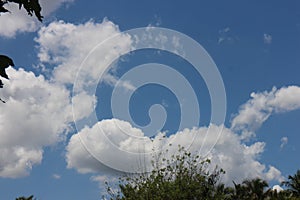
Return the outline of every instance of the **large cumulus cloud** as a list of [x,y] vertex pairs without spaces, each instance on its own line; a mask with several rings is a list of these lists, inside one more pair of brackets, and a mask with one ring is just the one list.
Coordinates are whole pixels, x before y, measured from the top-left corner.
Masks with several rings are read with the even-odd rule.
[[0,177],[18,177],[27,175],[32,166],[41,162],[43,153],[43,147],[53,145],[65,139],[66,133],[70,128],[69,123],[72,119],[70,101],[70,93],[65,88],[47,81],[42,75],[37,76],[31,72],[25,71],[22,69],[16,70],[11,68],[7,70],[11,80],[5,82],[5,86],[1,91],[2,98],[8,102],[4,104],[0,104],[1,109],[0,118],[0,168]]
[[[274,88],[270,91],[266,91],[261,93],[252,93],[249,101],[242,105],[238,113],[233,118],[231,128],[213,125],[209,127],[200,127],[192,129],[186,129],[167,137],[160,134],[152,140],[143,139],[144,135],[140,130],[133,127],[127,122],[121,121],[117,119],[105,120],[99,122],[90,128],[86,128],[77,134],[73,135],[67,148],[67,157],[68,167],[77,169],[81,173],[91,172],[103,174],[103,163],[117,170],[142,172],[142,170],[151,169],[151,159],[153,159],[153,154],[146,154],[152,150],[161,150],[163,146],[169,149],[169,154],[164,154],[167,159],[174,153],[176,153],[178,145],[185,146],[192,152],[209,157],[212,161],[212,166],[217,165],[226,171],[223,181],[228,184],[232,184],[233,180],[237,182],[241,181],[247,178],[253,178],[260,177],[269,181],[282,181],[283,177],[280,171],[274,166],[265,164],[260,161],[260,157],[264,151],[266,143],[264,142],[244,143],[245,139],[250,139],[255,137],[255,131],[273,114],[291,111],[300,108],[300,87],[296,86],[291,86],[278,89]],[[133,137],[123,133],[137,133]],[[134,154],[140,154],[140,156],[134,156]],[[221,130],[222,134],[218,137]]]
[[[80,120],[80,118],[87,116],[93,111],[96,100],[95,96],[87,94],[83,91],[75,95],[72,100],[70,86],[75,80],[75,76],[83,59],[96,44],[104,40],[111,35],[119,33],[118,26],[107,20],[101,22],[88,22],[84,24],[76,25],[61,21],[52,23],[40,29],[38,36],[36,40],[38,44],[38,54],[41,65],[47,65],[48,69],[55,68],[46,77],[42,75],[37,75],[32,72],[21,69],[16,70],[12,68],[7,69],[10,79],[9,81],[3,80],[5,85],[1,92],[1,98],[7,101],[6,105],[1,103],[0,124],[0,177],[11,177],[15,178],[28,175],[33,165],[41,163],[43,156],[43,151],[44,147],[54,145],[66,139],[66,135],[74,132],[72,125],[73,119]],[[115,42],[126,49],[129,45],[127,40],[118,40]],[[51,2],[51,6],[45,5],[50,9],[54,9],[63,1]],[[72,108],[72,103],[79,104],[80,108],[73,115]],[[111,51],[110,55],[118,55],[120,51]],[[109,51],[112,47],[105,47],[104,51]],[[95,75],[92,71],[86,71],[92,74]]]
[[248,139],[252,136],[255,135],[255,131],[273,114],[286,112],[295,110],[300,108],[300,86],[289,86],[287,87],[283,87],[279,89],[275,87],[270,91],[266,91],[259,93],[251,93],[251,99],[241,106],[238,113],[232,120],[231,129],[238,132],[241,132],[244,139]]
[[[69,168],[74,168],[81,173],[107,173],[107,165],[115,169],[127,172],[141,172],[144,170],[151,170],[151,162],[153,155],[158,154],[160,150],[168,149],[168,153],[164,152],[164,156],[168,159],[178,150],[178,145],[186,147],[192,152],[207,156],[212,162],[212,166],[217,165],[227,171],[222,180],[228,184],[232,184],[232,180],[240,181],[246,178],[254,178],[259,176],[268,180],[283,180],[280,171],[273,166],[267,166],[259,161],[259,156],[264,152],[265,142],[257,142],[251,145],[247,145],[242,142],[239,136],[226,127],[212,125],[210,128],[210,134],[206,136],[209,128],[205,127],[184,130],[168,137],[164,137],[161,133],[151,141],[148,137],[143,138],[144,134],[140,130],[133,127],[127,122],[121,121],[116,119],[104,120],[96,124],[91,128],[86,128],[72,136],[67,148],[67,162]],[[134,135],[134,137],[124,134],[124,130],[129,131]],[[218,139],[219,131],[223,131],[221,135]],[[155,153],[148,153],[155,149]],[[112,169],[109,173],[115,173]],[[214,145],[213,149],[210,148]]]
[[[208,127],[196,127],[192,129],[186,129],[167,137],[162,133],[152,139],[145,137],[143,132],[127,122],[116,119],[103,120],[89,127],[85,127],[72,136],[67,146],[66,160],[68,168],[73,168],[82,173],[96,173],[101,175],[112,172],[111,167],[120,170],[140,169],[145,166],[149,169],[151,157],[143,153],[166,146],[170,149],[170,154],[176,152],[178,144],[189,146],[193,141],[190,151],[204,153],[212,160],[213,165],[218,165],[226,171],[224,181],[229,184],[233,180],[239,181],[245,178],[253,178],[259,176],[268,180],[282,180],[281,172],[274,166],[269,166],[261,162],[259,158],[264,151],[265,142],[244,143],[245,138],[251,138],[255,132],[268,118],[271,114],[291,111],[299,108],[300,90],[299,86],[291,86],[266,92],[251,94],[251,99],[242,106],[237,115],[233,118],[231,128],[221,126],[211,125],[207,136]],[[4,98],[9,100],[0,116],[1,141],[0,176],[10,177],[26,175],[33,164],[39,164],[42,159],[43,147],[62,141],[69,130],[69,125],[72,120],[70,94],[66,88],[74,84],[75,78],[82,62],[93,48],[110,36],[121,33],[118,26],[107,20],[100,23],[92,21],[77,25],[60,21],[53,22],[46,26],[41,28],[36,39],[40,64],[54,69],[48,79],[23,70],[9,70],[12,79],[9,83],[5,82]],[[104,58],[90,59],[87,64],[91,66],[88,70],[82,69],[81,83],[98,81],[99,72],[115,57],[131,49],[131,41],[129,36],[120,34],[113,45],[104,46],[96,52],[100,55],[105,54]],[[81,105],[75,114],[75,119],[87,116],[93,111],[97,99],[83,89],[73,97],[73,103]],[[223,132],[219,138],[219,131]],[[241,132],[244,137],[239,137]],[[10,159],[6,158],[11,154]]]

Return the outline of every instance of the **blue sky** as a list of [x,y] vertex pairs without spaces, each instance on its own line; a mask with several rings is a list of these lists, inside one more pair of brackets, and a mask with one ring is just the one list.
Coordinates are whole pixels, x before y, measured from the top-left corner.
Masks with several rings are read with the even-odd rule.
[[[172,142],[176,144],[182,142],[187,145],[192,134],[200,135],[195,139],[191,150],[208,149],[211,144],[217,142],[213,150],[207,152],[215,164],[223,163],[226,173],[225,182],[251,177],[260,176],[268,180],[271,186],[276,184],[300,168],[300,162],[298,158],[300,137],[298,125],[300,117],[300,56],[300,3],[296,0],[286,2],[280,1],[188,1],[116,1],[55,0],[51,3],[41,0],[45,17],[43,25],[12,6],[12,14],[0,15],[0,54],[10,55],[17,66],[6,71],[12,80],[4,82],[4,88],[0,90],[0,96],[8,102],[1,105],[0,122],[0,199],[13,199],[18,196],[34,194],[38,199],[99,199],[103,190],[103,180],[110,179],[113,183],[113,177],[119,175],[108,167],[130,169],[135,158],[106,147],[107,144],[119,146],[123,152],[140,152],[138,145],[144,145],[147,150],[153,143],[161,145],[158,133],[151,135],[154,142],[138,143],[120,135],[120,129],[136,137],[147,135],[144,129],[135,129],[133,123],[115,116],[111,108],[111,98],[118,79],[137,66],[147,63],[158,63],[170,66],[182,75],[190,83],[199,103],[200,115],[200,122],[194,129],[178,130],[181,114],[180,107],[185,104],[181,99],[177,99],[172,89],[156,84],[148,84],[136,89],[130,82],[120,82],[120,87],[125,93],[134,90],[128,109],[135,124],[142,127],[150,122],[148,112],[152,105],[159,104],[166,110],[166,122],[160,131],[166,131],[165,143],[170,142],[173,135],[177,136]],[[154,49],[143,49],[122,55],[132,47],[131,38],[122,32],[139,27],[159,27],[177,31],[186,35],[202,46],[212,58],[222,78],[226,94],[226,116],[223,130],[220,124],[214,125],[208,135],[208,142],[203,141],[203,134],[208,133],[207,127],[210,123],[212,101],[205,81],[188,61],[172,52]],[[100,83],[97,75],[114,55],[119,58],[106,71],[108,75]],[[114,34],[120,34],[108,46],[102,45],[95,50],[97,54],[86,57],[93,48]],[[97,85],[93,94],[79,83],[90,80]],[[178,82],[175,76],[158,71],[157,76],[169,81]],[[100,136],[97,127],[109,135],[106,139]],[[98,124],[89,117],[94,110]],[[75,109],[76,124],[73,119],[72,102]],[[165,117],[159,112],[154,118]],[[96,64],[89,67],[89,62]],[[90,125],[83,130],[83,125]],[[187,96],[187,101],[193,97]]]

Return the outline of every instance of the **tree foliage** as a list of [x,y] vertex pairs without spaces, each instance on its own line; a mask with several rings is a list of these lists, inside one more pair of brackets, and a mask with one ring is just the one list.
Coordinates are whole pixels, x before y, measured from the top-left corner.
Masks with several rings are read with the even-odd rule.
[[153,199],[154,200],[163,200],[196,199],[200,196],[204,199],[221,199],[220,197],[229,193],[223,184],[219,184],[220,176],[224,171],[216,167],[211,173],[209,170],[210,160],[206,159],[201,159],[198,155],[194,156],[183,148],[181,146],[177,155],[173,155],[170,160],[164,158],[161,166],[155,165],[158,162],[153,162],[154,170],[149,174],[146,173],[135,176],[129,176],[121,180],[119,185],[120,191],[115,193],[112,188],[108,187],[108,192],[112,199],[137,200]]
[[[300,200],[299,192],[299,188],[300,169],[294,176],[289,176],[287,181],[281,183],[288,188],[284,190],[278,191],[270,189],[267,182],[259,178],[243,180],[241,184],[233,182],[233,187],[225,186],[221,181],[222,175],[226,172],[216,166],[212,171],[210,165],[210,160],[206,159],[202,159],[198,156],[194,156],[190,153],[182,148],[180,148],[179,154],[175,155],[169,160],[163,159],[163,166],[158,166],[157,162],[153,162],[154,170],[150,173],[146,173],[138,175],[128,175],[120,179],[117,188],[113,188],[106,182],[107,195],[102,197],[103,199],[118,200]],[[34,200],[33,196],[28,197],[21,197],[15,199],[17,200]]]
[[23,197],[25,196],[17,198],[15,199],[17,200],[35,200],[33,198],[35,197],[32,195],[28,197]]
[[33,16],[33,12],[34,13],[38,20],[42,22],[43,18],[42,14],[41,16],[41,11],[42,9],[38,0],[0,0],[0,14],[2,13],[11,12],[5,8],[5,4],[12,3],[18,4],[19,8],[20,9],[24,8],[27,11],[28,15]]
[[289,176],[287,181],[282,182],[282,185],[286,186],[289,189],[286,189],[294,195],[292,196],[299,197],[300,199],[300,170],[298,170],[295,175],[291,176],[291,175]]
[[[12,59],[7,56],[3,55],[0,55],[0,77],[2,77],[6,79],[9,79],[8,75],[6,73],[5,69],[9,67],[10,66],[14,66],[14,63]],[[3,88],[4,85],[1,79],[0,80],[0,88]],[[4,103],[6,102],[4,101],[3,101],[0,97],[0,101]]]
[[[42,14],[41,16],[41,11],[42,9],[40,5],[39,0],[0,0],[0,16],[1,14],[1,13],[5,13],[10,12],[9,10],[5,8],[5,5],[11,3],[18,4],[19,8],[20,9],[24,9],[27,11],[28,15],[33,16],[33,12],[34,13],[38,20],[42,22],[43,18]],[[14,66],[13,60],[7,56],[5,55],[0,55],[0,77],[4,77],[3,78],[9,79],[7,73],[6,75],[5,69],[10,66]],[[1,79],[0,80],[0,88],[3,88],[4,85]],[[5,103],[5,101],[0,98],[1,103]]]
[[197,155],[193,155],[180,146],[178,154],[172,156],[170,160],[166,159],[162,159],[160,165],[157,161],[153,162],[154,169],[151,173],[147,173],[136,175],[128,175],[120,179],[120,180],[116,190],[107,183],[107,196],[103,196],[103,199],[118,200],[205,200],[266,200],[288,200],[286,199],[296,200],[300,200],[299,191],[300,169],[295,176],[289,176],[289,181],[284,182],[282,183],[288,187],[288,190],[278,191],[268,188],[268,184],[266,181],[259,178],[245,180],[241,183],[237,183],[233,182],[233,187],[226,186],[221,181],[222,176],[225,172],[221,169],[216,167],[211,171],[210,160],[206,159],[202,159]]
[[259,178],[254,178],[256,179],[248,179],[243,181],[242,184],[236,184],[234,181],[234,188],[232,196],[233,199],[250,199],[261,200],[265,199],[268,195],[268,192],[266,192],[266,188],[268,187],[268,183],[265,181]]

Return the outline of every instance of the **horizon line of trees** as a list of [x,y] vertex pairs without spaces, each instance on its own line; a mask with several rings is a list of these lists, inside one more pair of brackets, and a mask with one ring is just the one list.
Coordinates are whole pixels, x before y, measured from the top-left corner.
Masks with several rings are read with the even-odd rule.
[[[239,183],[233,182],[233,186],[227,186],[223,183],[221,178],[226,172],[217,166],[212,171],[210,159],[203,159],[198,155],[194,155],[188,151],[183,147],[179,146],[178,154],[172,155],[169,160],[161,153],[155,157],[152,162],[153,169],[150,173],[136,174],[129,174],[119,178],[119,182],[112,186],[107,182],[105,182],[106,190],[106,194],[101,196],[102,200],[300,200],[300,169],[293,175],[288,176],[287,180],[280,183],[284,188],[280,191],[270,188],[267,182],[260,178],[246,179]],[[15,199],[17,200],[36,200],[33,195],[26,197],[21,197]]]
[[288,176],[287,180],[280,184],[285,188],[280,191],[269,188],[268,182],[260,178],[247,179],[238,184],[233,181],[233,186],[226,186],[221,180],[222,175],[227,172],[217,166],[210,172],[210,160],[201,158],[197,155],[193,155],[182,147],[179,146],[179,150],[177,155],[173,155],[170,160],[163,158],[158,161],[152,162],[154,170],[149,173],[134,175],[127,175],[119,179],[119,183],[113,187],[106,181],[106,190],[107,194],[102,196],[102,199],[119,200],[288,200],[300,200],[300,170],[297,171],[296,174]]

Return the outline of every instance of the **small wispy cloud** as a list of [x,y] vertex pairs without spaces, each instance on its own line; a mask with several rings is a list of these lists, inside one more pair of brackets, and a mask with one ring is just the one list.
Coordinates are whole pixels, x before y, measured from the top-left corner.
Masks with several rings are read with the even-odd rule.
[[218,44],[220,44],[226,39],[223,37],[219,37],[218,40]]
[[158,27],[162,25],[162,20],[160,16],[156,14],[154,15],[154,19],[151,23],[150,22],[148,26],[153,27]]
[[106,74],[103,79],[105,83],[113,87],[115,87],[117,83],[119,87],[123,87],[124,89],[128,91],[132,91],[136,90],[136,87],[129,82],[131,81],[125,81],[117,80],[119,79],[115,76],[110,74]]
[[283,137],[282,136],[281,141],[280,149],[284,149],[282,148],[287,145],[288,141],[288,138],[287,137]]
[[229,42],[231,43],[235,41],[236,40],[238,39],[232,35],[230,27],[226,27],[220,30],[219,31],[218,44],[220,44],[224,42]]
[[61,179],[61,175],[57,174],[53,174],[52,177],[54,179]]
[[163,99],[162,101],[162,105],[165,107],[169,107],[169,106],[166,100]]
[[225,33],[230,31],[230,29],[231,28],[227,27],[223,29],[223,33],[224,31]]
[[96,182],[103,183],[111,179],[107,176],[103,175],[99,175],[97,176],[93,176],[90,178],[91,180]]
[[264,33],[263,38],[264,43],[267,44],[271,44],[272,42],[272,35]]

